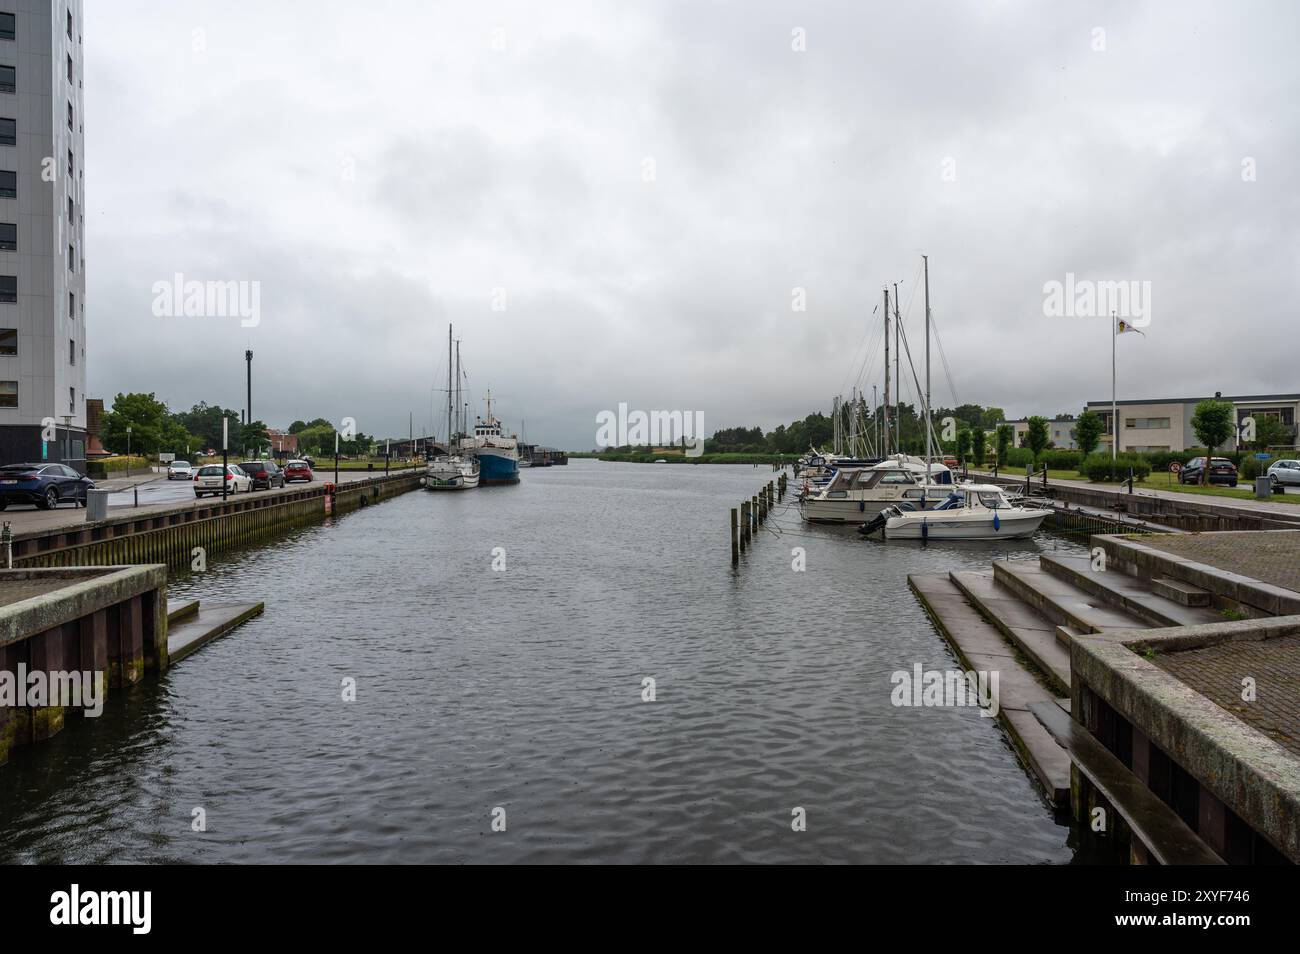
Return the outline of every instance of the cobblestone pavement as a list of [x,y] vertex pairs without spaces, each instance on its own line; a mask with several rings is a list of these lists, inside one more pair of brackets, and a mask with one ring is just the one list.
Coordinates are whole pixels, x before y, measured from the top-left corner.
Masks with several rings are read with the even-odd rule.
[[[1230,642],[1214,646],[1158,654],[1151,659],[1153,663],[1300,757],[1300,710],[1295,701],[1300,694],[1300,635],[1289,635],[1263,640]],[[1243,700],[1243,679],[1254,679],[1255,698],[1252,702]]]
[[1143,545],[1258,580],[1300,592],[1300,532],[1286,531],[1267,532],[1255,531],[1231,531],[1218,533],[1156,535],[1141,539]]

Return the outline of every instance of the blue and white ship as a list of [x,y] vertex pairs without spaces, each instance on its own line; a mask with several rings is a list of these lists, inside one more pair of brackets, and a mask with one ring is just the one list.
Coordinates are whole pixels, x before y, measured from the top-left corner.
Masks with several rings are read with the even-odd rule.
[[487,417],[477,417],[472,436],[462,438],[460,446],[462,454],[476,457],[479,463],[479,482],[484,485],[516,483],[520,481],[518,442],[514,436],[503,435],[500,421],[492,414],[492,399],[490,391],[486,395]]

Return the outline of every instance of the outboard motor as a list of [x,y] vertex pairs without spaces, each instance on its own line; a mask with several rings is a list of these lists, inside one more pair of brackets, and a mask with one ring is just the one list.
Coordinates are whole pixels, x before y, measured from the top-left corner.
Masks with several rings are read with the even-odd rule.
[[895,507],[888,507],[883,509],[870,521],[858,527],[858,533],[864,536],[868,536],[877,531],[883,529],[888,519],[893,516],[897,515],[898,511]]

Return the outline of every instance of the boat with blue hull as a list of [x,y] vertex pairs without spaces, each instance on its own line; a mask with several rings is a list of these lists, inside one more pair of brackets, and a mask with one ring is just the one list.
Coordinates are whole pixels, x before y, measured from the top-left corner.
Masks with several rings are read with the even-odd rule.
[[472,435],[461,440],[461,453],[475,457],[479,464],[479,481],[480,485],[509,484],[520,482],[518,441],[515,437],[503,434],[500,422],[492,413],[492,397],[490,391],[486,396],[487,417],[477,417]]

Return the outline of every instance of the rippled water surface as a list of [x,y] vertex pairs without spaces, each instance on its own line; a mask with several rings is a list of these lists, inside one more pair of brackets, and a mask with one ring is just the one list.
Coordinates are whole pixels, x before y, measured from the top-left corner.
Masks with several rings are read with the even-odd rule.
[[[186,862],[1069,862],[1068,829],[1055,822],[997,725],[973,709],[894,708],[889,673],[914,665],[948,670],[957,664],[905,584],[908,572],[987,565],[992,555],[1070,546],[1050,536],[1003,545],[864,542],[846,529],[805,528],[792,508],[771,521],[737,570],[728,564],[728,508],[774,477],[767,469],[738,466],[623,465],[578,460],[569,466],[524,471],[521,485],[454,494],[412,493],[234,555],[215,557],[205,574],[173,579],[169,594],[213,601],[265,600],[266,613],[143,685],[114,695],[98,720],[77,720],[49,744],[17,751],[0,773],[0,861]],[[792,547],[806,548],[807,572],[791,571]],[[794,807],[807,810],[807,831],[790,830]],[[357,701],[342,702],[340,684],[355,677]],[[642,702],[643,678],[656,679],[656,702]],[[207,832],[190,830],[195,807],[206,811]],[[492,831],[492,811],[505,809],[506,831]],[[496,547],[504,548],[505,571],[492,570]]]

